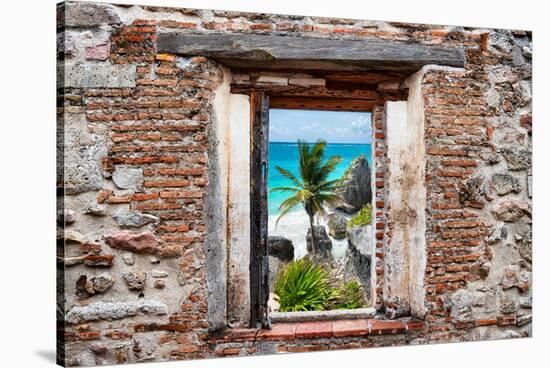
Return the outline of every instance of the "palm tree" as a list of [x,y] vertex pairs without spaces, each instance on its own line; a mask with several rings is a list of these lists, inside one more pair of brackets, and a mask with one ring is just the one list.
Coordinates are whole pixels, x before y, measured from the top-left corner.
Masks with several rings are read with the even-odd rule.
[[287,214],[297,206],[302,204],[309,218],[311,232],[312,246],[313,253],[317,252],[317,240],[315,234],[313,222],[315,216],[319,213],[324,214],[325,212],[323,205],[337,203],[341,198],[335,191],[339,185],[340,179],[332,180],[328,180],[329,175],[341,161],[341,156],[333,156],[324,162],[326,141],[319,140],[314,144],[309,144],[298,140],[299,162],[299,179],[289,171],[277,165],[276,170],[292,182],[293,186],[279,187],[271,189],[271,191],[289,192],[290,196],[286,200],[282,202],[279,208],[280,214],[276,222],[276,226],[280,219]]

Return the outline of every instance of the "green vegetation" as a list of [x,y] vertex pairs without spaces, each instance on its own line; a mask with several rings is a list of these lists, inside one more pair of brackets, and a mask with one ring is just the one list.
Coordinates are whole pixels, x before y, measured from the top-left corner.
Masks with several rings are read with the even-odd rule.
[[315,234],[313,221],[316,214],[320,213],[324,213],[323,205],[335,203],[340,200],[340,196],[335,192],[339,185],[341,179],[331,180],[327,180],[330,174],[341,161],[341,156],[333,156],[325,161],[324,158],[326,145],[325,141],[319,140],[314,144],[309,144],[298,140],[299,162],[299,179],[289,171],[277,165],[276,170],[292,182],[293,186],[272,188],[271,191],[289,192],[290,196],[286,200],[282,202],[279,208],[280,212],[277,222],[284,216],[290,212],[298,205],[302,204],[309,218],[313,248],[313,253],[317,252],[317,241]]
[[329,273],[324,267],[315,265],[309,260],[303,258],[291,263],[280,272],[275,282],[274,292],[279,296],[280,311],[284,312],[293,311],[313,311],[325,310],[332,296],[333,290],[330,286],[329,281]]
[[280,312],[301,311],[317,311],[337,309],[352,309],[361,308],[366,305],[360,283],[355,280],[346,282],[336,281],[331,281],[330,273],[323,265],[316,265],[306,258],[292,262],[279,273],[276,279],[274,289],[275,293],[279,296]]
[[360,211],[348,222],[348,228],[352,228],[354,226],[365,226],[371,223],[372,215],[372,206],[369,202],[368,204],[364,205]]
[[336,289],[334,302],[333,301],[330,309],[354,309],[366,307],[366,303],[364,301],[363,292],[361,286],[359,282],[355,280],[352,280],[345,283]]

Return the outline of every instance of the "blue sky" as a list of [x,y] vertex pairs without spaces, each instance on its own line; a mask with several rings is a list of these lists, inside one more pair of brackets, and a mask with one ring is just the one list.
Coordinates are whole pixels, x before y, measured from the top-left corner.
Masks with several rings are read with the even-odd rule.
[[302,110],[270,109],[270,121],[269,140],[272,142],[295,142],[299,139],[311,142],[321,139],[325,140],[330,143],[371,143],[371,118],[370,113],[360,112],[343,112]]

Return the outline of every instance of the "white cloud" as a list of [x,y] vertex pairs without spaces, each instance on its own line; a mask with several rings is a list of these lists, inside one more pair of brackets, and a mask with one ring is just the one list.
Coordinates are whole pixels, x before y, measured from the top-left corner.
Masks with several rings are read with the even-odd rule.
[[363,134],[370,134],[371,130],[371,123],[370,119],[367,119],[367,117],[363,115],[360,115],[357,120],[353,121],[351,124],[352,129],[357,132]]

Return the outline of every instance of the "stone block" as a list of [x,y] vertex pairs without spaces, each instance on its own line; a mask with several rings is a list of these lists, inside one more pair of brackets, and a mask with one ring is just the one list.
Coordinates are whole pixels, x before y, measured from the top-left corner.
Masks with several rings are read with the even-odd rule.
[[66,27],[73,27],[96,26],[121,24],[121,20],[116,11],[115,7],[110,4],[106,4],[82,2],[66,2],[64,8],[64,18]]
[[112,216],[120,227],[141,227],[145,225],[159,222],[159,218],[153,215],[148,214],[144,214],[136,211],[118,211],[112,215]]
[[109,65],[87,64],[67,64],[59,66],[61,69],[57,76],[64,79],[58,81],[58,84],[67,88],[71,87],[76,88],[131,88],[136,86],[136,65]]
[[158,238],[154,234],[147,232],[136,234],[126,231],[121,231],[116,233],[106,234],[104,237],[108,245],[109,245],[113,248],[131,251],[137,253],[154,253],[159,242]]
[[105,43],[88,47],[85,48],[85,55],[86,59],[91,60],[101,60],[103,61],[108,59],[110,55],[110,43],[108,42],[106,43]]
[[139,168],[123,167],[117,166],[113,172],[112,179],[116,186],[120,189],[130,189],[136,191],[141,190],[143,185],[143,169]]
[[141,299],[142,300],[127,302],[103,302],[93,303],[86,306],[75,306],[68,311],[65,317],[66,322],[73,324],[93,321],[108,320],[113,320],[136,316],[140,313],[154,315],[166,315],[168,312],[168,307],[161,301]]

